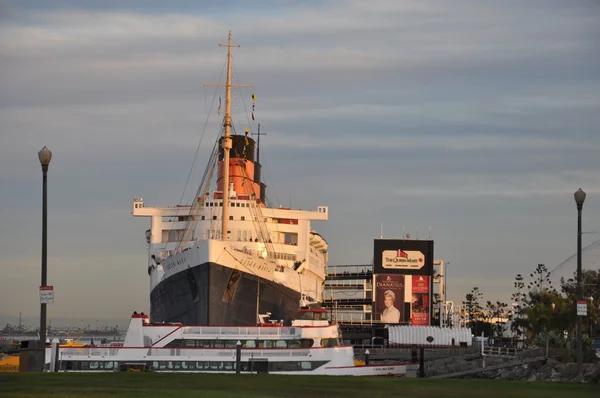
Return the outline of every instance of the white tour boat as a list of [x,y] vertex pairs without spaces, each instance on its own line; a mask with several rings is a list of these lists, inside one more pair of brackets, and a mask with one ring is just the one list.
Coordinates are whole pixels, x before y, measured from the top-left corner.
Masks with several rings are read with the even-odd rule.
[[328,323],[325,308],[306,308],[300,309],[300,316],[288,327],[279,322],[272,321],[249,327],[231,326],[187,326],[177,323],[151,323],[148,315],[133,313],[125,340],[121,345],[99,345],[80,347],[60,346],[56,343],[46,349],[47,370],[67,372],[104,372],[142,370],[161,372],[237,373],[239,365],[239,373],[265,373],[299,375],[405,376],[407,363],[384,365],[356,365],[352,346],[343,345],[338,325]]

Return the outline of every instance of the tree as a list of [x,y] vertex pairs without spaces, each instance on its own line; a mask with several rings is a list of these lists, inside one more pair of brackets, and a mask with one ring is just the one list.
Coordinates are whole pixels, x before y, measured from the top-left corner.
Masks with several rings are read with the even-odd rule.
[[487,319],[483,320],[489,322],[492,326],[492,335],[497,337],[502,338],[504,333],[507,317],[506,310],[507,304],[500,301],[496,301],[496,303],[492,303],[489,299],[487,302],[487,310],[488,312]]
[[[463,307],[463,312],[461,316],[466,323],[467,327],[474,329],[477,322],[482,320],[482,308],[479,302],[480,299],[482,299],[483,295],[479,290],[478,287],[473,287],[471,292],[466,294],[465,299],[462,303]],[[477,335],[477,329],[473,332]]]
[[525,284],[523,276],[519,274],[515,278],[514,287],[517,291],[513,293],[511,297],[513,304],[514,311],[509,318],[512,322],[511,323],[511,328],[515,333],[517,338],[521,337],[523,333],[522,328],[521,313],[525,304],[527,296],[524,292]]
[[534,272],[529,276],[533,279],[528,285],[529,292],[537,292],[545,290],[556,290],[552,287],[552,283],[550,277],[551,273],[549,272],[547,267],[543,264],[538,264]]

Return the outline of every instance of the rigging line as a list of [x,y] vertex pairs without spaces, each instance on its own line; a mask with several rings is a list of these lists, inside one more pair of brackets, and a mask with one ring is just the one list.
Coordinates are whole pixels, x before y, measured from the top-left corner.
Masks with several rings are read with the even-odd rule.
[[[179,204],[182,205],[188,185],[189,185],[194,168],[198,155],[201,144],[205,135],[208,123],[209,122],[216,96],[218,91],[218,87],[215,87],[215,91],[213,96],[213,100],[211,101],[211,105],[207,114],[203,128],[202,133],[199,139],[192,163],[184,187],[182,194],[180,198]],[[227,59],[225,59],[218,82],[220,84],[224,72]],[[190,204],[193,208],[194,199],[192,199]],[[172,224],[169,232],[174,229],[174,225]],[[177,244],[177,248],[181,245],[181,241]],[[206,97],[206,90],[205,93],[205,99]]]
[[[549,272],[549,276],[561,267],[568,263],[571,260],[576,258],[577,254],[577,252],[569,257]],[[589,248],[597,246],[600,246],[600,240],[598,240],[582,248],[582,252]]]
[[[245,103],[243,95],[242,90],[238,90],[240,91],[240,99],[242,103],[244,108],[244,112],[246,116],[246,120],[248,124],[250,132],[252,132],[251,127],[250,129],[251,123],[250,119],[248,116],[248,110]],[[236,78],[239,82],[239,77],[234,63],[232,68]]]
[[[181,247],[184,241],[193,241],[193,234],[196,229],[198,221],[197,219],[204,206],[206,195],[209,189],[218,158],[218,144],[219,140],[217,139],[214,145],[210,159],[205,170],[205,173],[202,179],[202,182],[199,188],[196,192],[196,199],[191,205],[184,233],[179,242],[177,248]],[[198,214],[191,214],[197,212]],[[190,234],[192,235],[190,239]]]
[[[240,95],[246,116],[247,122],[249,127],[249,131],[252,135],[253,131],[250,119],[248,116],[248,110],[245,102],[243,98],[243,94],[240,89]],[[272,187],[269,191],[268,196],[264,198],[262,198],[266,204],[270,207],[274,207],[272,202],[269,197],[270,197],[272,191],[274,198],[275,196],[275,201],[281,203],[278,198]],[[232,63],[233,74],[234,73],[237,80],[239,80],[239,78],[235,64]],[[264,161],[260,164],[266,166],[266,162]],[[269,181],[266,177],[264,181]],[[262,170],[260,174],[264,173]]]
[[[180,204],[182,204],[184,196],[191,178],[198,155],[201,144],[204,136],[206,132],[207,126],[210,119],[210,114],[211,114],[218,91],[218,87],[215,87],[215,89],[209,110],[203,128],[202,133],[198,142],[196,150],[190,170],[187,177],[183,192],[180,199]],[[226,59],[220,75],[219,77],[218,84],[221,83],[226,63]]]

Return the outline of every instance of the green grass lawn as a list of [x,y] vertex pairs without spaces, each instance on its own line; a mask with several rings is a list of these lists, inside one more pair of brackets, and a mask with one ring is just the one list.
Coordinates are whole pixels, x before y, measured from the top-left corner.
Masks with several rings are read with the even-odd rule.
[[82,373],[12,373],[0,374],[0,397],[20,398],[31,397],[165,397],[293,397],[312,398],[335,397],[351,398],[356,397],[368,398],[381,397],[423,398],[508,397],[596,398],[600,397],[600,386],[595,385],[479,380],[404,379],[396,378],[253,375],[207,375],[203,374],[111,373],[96,374]]

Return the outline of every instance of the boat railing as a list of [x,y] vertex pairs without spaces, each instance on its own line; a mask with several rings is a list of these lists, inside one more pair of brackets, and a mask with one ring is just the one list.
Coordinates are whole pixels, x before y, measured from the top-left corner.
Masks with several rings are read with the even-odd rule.
[[270,326],[266,327],[186,327],[182,330],[184,335],[188,335],[192,334],[197,335],[217,335],[221,336],[225,335],[234,338],[237,336],[280,336],[299,337],[301,334],[301,330],[295,327],[277,327]]
[[[235,358],[236,354],[236,348],[226,349],[184,348],[158,347],[128,347],[107,348],[86,347],[82,348],[60,348],[61,360],[72,357],[83,358],[107,358],[119,356],[125,358],[129,355],[139,359],[140,355],[145,358],[152,357],[185,357],[189,358],[196,357],[221,357],[226,358],[230,357]],[[306,357],[310,355],[310,349],[296,349],[276,348],[274,349],[246,349],[242,350],[242,358],[289,357]]]

